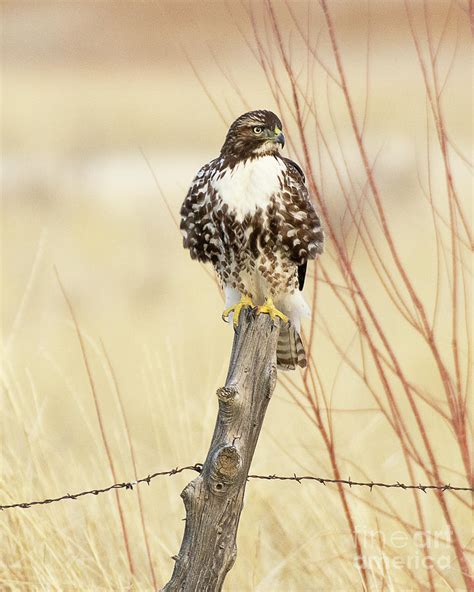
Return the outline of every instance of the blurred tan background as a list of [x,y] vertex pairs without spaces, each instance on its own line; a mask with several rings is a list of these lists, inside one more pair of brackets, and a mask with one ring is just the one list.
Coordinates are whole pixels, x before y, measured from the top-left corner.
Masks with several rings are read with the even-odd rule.
[[[2,331],[4,340],[2,497],[15,502],[111,484],[111,476],[98,431],[96,414],[72,321],[54,273],[56,267],[85,337],[112,452],[121,480],[131,480],[133,473],[116,398],[103,361],[101,339],[114,365],[138,458],[139,475],[204,460],[216,410],[215,389],[224,382],[232,331],[220,321],[222,298],[211,279],[182,248],[177,225],[179,206],[197,169],[217,154],[231,120],[249,108],[277,109],[266,79],[255,57],[250,8],[259,24],[267,18],[265,2],[2,2],[1,125],[2,126]],[[374,155],[381,149],[377,167],[395,230],[407,236],[402,249],[418,271],[421,294],[430,294],[433,281],[429,267],[415,255],[431,260],[428,244],[423,248],[424,212],[417,172],[425,140],[426,100],[403,2],[331,2],[354,99],[362,115],[369,86],[367,142]],[[225,590],[346,590],[350,581],[356,589],[361,584],[350,561],[339,562],[351,545],[346,524],[337,521],[337,492],[316,485],[250,483],[239,535],[239,556]],[[2,589],[65,590],[127,589],[129,578],[113,495],[27,511],[9,518],[4,540],[9,559],[2,565]],[[333,350],[319,345],[318,354],[323,374],[331,391],[340,449],[347,475],[362,477],[354,466],[360,464],[374,480],[408,479],[393,441],[365,389],[347,370],[341,370]],[[271,403],[253,465],[254,472],[328,472],[320,435],[280,386]],[[153,482],[142,490],[157,582],[165,583],[172,570],[172,557],[178,551],[184,513],[178,494],[191,475],[186,474]],[[468,154],[471,140],[470,51],[464,3],[455,1],[446,36],[459,41],[445,95],[445,115],[459,151]],[[330,63],[329,46],[319,3],[273,3],[287,44],[305,76],[305,55],[294,18]],[[136,569],[136,590],[151,590],[134,494],[123,492]],[[341,135],[330,137],[334,149],[352,133],[340,98],[333,99],[324,73],[314,64],[313,80],[316,95],[330,106]],[[424,367],[414,345],[407,344],[407,361],[429,389],[431,367]],[[345,212],[334,179],[328,177],[325,186],[331,196],[331,216],[342,218]],[[439,31],[444,24],[449,4],[428,2],[434,28]],[[337,331],[340,326],[328,291],[321,312]],[[459,164],[459,192],[468,198],[470,190],[469,170]],[[355,505],[358,525],[371,524],[370,506]],[[432,517],[432,529],[444,529],[432,500],[426,514]],[[290,155],[297,140],[292,121],[286,114]],[[393,573],[393,589],[407,589],[403,570]],[[348,140],[347,158],[357,174],[360,164]],[[407,499],[405,492],[393,492],[392,501],[397,506]],[[455,471],[449,446],[440,452]],[[320,112],[324,125],[331,121],[329,108]],[[449,582],[460,582],[456,569],[446,577]],[[367,78],[367,39],[369,38],[370,78]]]

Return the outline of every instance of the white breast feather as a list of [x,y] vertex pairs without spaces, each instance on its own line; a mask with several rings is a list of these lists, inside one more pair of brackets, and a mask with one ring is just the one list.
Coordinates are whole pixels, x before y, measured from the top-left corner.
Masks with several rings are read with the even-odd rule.
[[211,184],[218,193],[222,201],[228,205],[230,210],[235,211],[237,220],[241,221],[246,214],[252,214],[258,208],[264,209],[268,206],[271,196],[280,189],[280,178],[285,167],[283,163],[273,156],[266,156],[244,161],[238,164],[232,169],[226,170],[224,174],[210,180]]

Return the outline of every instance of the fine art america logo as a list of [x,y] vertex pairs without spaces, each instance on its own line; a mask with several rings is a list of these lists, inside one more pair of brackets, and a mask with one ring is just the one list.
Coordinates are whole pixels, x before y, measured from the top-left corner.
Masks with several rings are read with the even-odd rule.
[[363,548],[363,555],[354,559],[355,565],[359,568],[384,571],[390,569],[408,569],[414,571],[418,569],[435,569],[441,571],[449,570],[451,566],[451,556],[449,551],[452,540],[452,533],[450,529],[444,529],[437,531],[414,531],[410,533],[401,530],[393,532],[389,535],[381,531],[357,527],[356,532]]

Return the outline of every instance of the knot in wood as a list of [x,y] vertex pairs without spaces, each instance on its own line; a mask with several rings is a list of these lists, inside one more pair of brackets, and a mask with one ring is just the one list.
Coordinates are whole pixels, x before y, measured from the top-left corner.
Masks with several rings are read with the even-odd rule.
[[217,494],[225,492],[236,480],[241,471],[242,463],[240,454],[234,446],[230,445],[226,445],[216,451],[212,458],[211,471],[211,487],[213,492]]
[[216,454],[214,461],[214,467],[217,474],[221,477],[227,480],[234,480],[238,473],[241,467],[241,458],[239,453],[235,446],[231,445],[222,447]]
[[232,404],[238,396],[239,391],[237,386],[225,386],[217,389],[217,395],[218,399],[224,403]]

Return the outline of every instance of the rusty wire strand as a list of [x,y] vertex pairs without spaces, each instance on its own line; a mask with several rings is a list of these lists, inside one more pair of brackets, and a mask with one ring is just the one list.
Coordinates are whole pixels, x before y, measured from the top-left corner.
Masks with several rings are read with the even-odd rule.
[[[300,484],[304,481],[311,481],[319,483],[323,485],[330,484],[365,487],[371,490],[375,487],[384,488],[396,488],[406,490],[411,490],[416,489],[425,493],[429,490],[436,490],[440,492],[451,491],[466,491],[474,493],[474,487],[470,487],[452,486],[451,484],[433,485],[419,485],[406,484],[398,482],[394,483],[353,481],[350,477],[347,479],[339,479],[323,478],[310,475],[299,476],[295,474],[288,476],[272,474],[273,475],[262,475],[250,474],[247,479],[290,481],[298,482]],[[75,500],[77,498],[89,495],[98,495],[116,489],[124,489],[133,490],[135,485],[146,483],[149,485],[154,478],[162,476],[172,476],[185,471],[191,470],[200,473],[202,469],[202,464],[198,463],[196,464],[153,473],[143,478],[129,482],[117,483],[104,488],[94,489],[73,494],[67,493],[59,497],[53,498],[47,498],[42,500],[36,501],[0,505],[0,510],[19,508],[25,509],[33,506],[50,504],[69,499]]]

